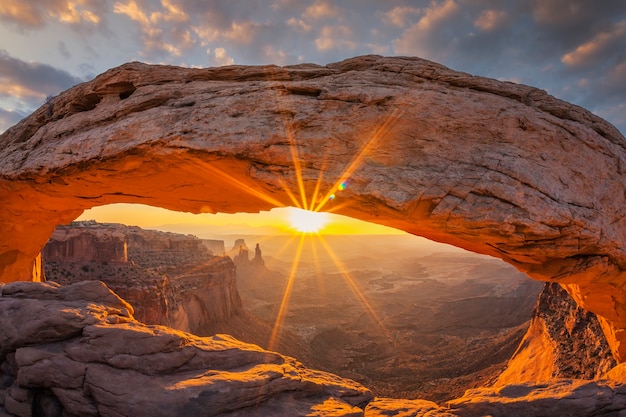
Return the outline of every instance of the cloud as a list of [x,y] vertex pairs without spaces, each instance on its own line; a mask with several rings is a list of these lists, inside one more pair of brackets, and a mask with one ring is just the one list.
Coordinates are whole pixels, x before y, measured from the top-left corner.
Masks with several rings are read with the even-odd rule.
[[41,27],[44,25],[44,18],[39,7],[35,4],[21,0],[6,0],[0,3],[0,18],[4,21],[13,23],[19,26],[32,28]]
[[245,21],[240,23],[236,22],[232,22],[230,30],[224,32],[222,36],[225,39],[238,43],[244,44],[248,44],[252,42],[258,29],[259,25],[258,23],[251,21]]
[[161,0],[161,5],[152,10],[134,0],[126,0],[126,2],[115,2],[112,9],[115,14],[124,15],[138,24],[144,49],[141,53],[144,57],[151,57],[152,53],[169,55],[180,57],[184,51],[189,50],[195,45],[196,41],[188,27],[190,17],[182,8],[176,5],[170,0]]
[[234,59],[227,54],[226,49],[222,47],[218,47],[213,50],[209,49],[206,51],[209,56],[209,60],[210,66],[223,66],[232,65],[235,63]]
[[336,18],[340,16],[340,9],[329,1],[317,1],[306,9],[302,16],[305,19],[313,19],[317,20],[324,19],[331,19]]
[[48,95],[56,94],[82,81],[78,78],[73,76],[67,72],[48,65],[23,61],[12,57],[5,50],[0,50],[0,95],[11,96],[18,99],[34,99],[41,100]]
[[561,61],[569,67],[576,67],[598,65],[598,61],[604,57],[607,53],[613,53],[617,51],[623,51],[626,46],[626,20],[622,20],[605,31],[596,34],[588,41],[580,45],[574,50],[562,56]]
[[450,29],[446,24],[454,20],[460,12],[460,8],[455,0],[445,0],[437,2],[433,1],[429,7],[421,10],[421,15],[418,21],[405,31],[403,33],[400,38],[393,40],[394,51],[398,54],[416,55],[433,59],[441,59],[446,53],[451,45],[451,38],[444,33]]
[[356,43],[350,39],[353,35],[351,29],[345,26],[324,26],[321,31],[318,38],[314,40],[316,48],[320,51],[326,51],[336,49],[355,49]]
[[301,19],[297,19],[293,17],[291,17],[291,18],[287,20],[287,25],[290,27],[294,28],[299,31],[308,32],[312,31],[312,26],[306,23]]
[[8,110],[4,109],[0,107],[0,134],[4,132],[5,130],[19,122],[22,119],[27,116],[27,113],[23,113],[18,111]]
[[47,25],[51,18],[55,21],[67,24],[72,28],[79,31],[89,31],[101,24],[101,17],[104,13],[108,3],[96,0],[40,0],[36,2],[32,1],[16,0],[3,0],[0,3],[0,20],[13,24],[22,30],[29,29],[40,29]]
[[23,61],[9,55],[6,51],[0,50],[0,131],[3,131],[27,115],[31,113],[42,104],[47,96],[56,94],[82,81],[65,71],[48,65]]
[[474,26],[486,32],[498,29],[502,27],[506,24],[508,16],[505,11],[499,10],[490,9],[488,10],[484,10],[480,15],[474,22]]
[[399,6],[392,9],[384,14],[385,20],[394,25],[400,27],[405,27],[414,15],[420,15],[422,12],[420,8],[405,6]]

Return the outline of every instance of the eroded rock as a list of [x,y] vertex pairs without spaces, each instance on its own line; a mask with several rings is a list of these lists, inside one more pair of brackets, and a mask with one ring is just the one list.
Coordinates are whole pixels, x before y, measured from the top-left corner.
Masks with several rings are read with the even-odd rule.
[[198,334],[205,334],[208,327],[227,320],[242,312],[241,300],[236,285],[235,264],[226,256],[212,256],[201,239],[193,236],[143,229],[138,227],[109,223],[103,224],[92,221],[86,221],[58,227],[42,252],[46,280],[66,284],[89,280],[100,280],[134,306],[136,319],[147,324],[159,324]]
[[[218,335],[203,338],[161,326],[148,326],[133,319],[131,307],[99,282],[87,281],[62,287],[45,283],[17,282],[5,285],[0,300],[0,346],[0,374],[5,390],[1,390],[4,410],[16,416],[31,417],[34,409],[61,410],[66,416],[114,416],[265,415],[286,415],[277,411],[283,400],[298,403],[296,415],[326,415],[349,416],[362,415],[362,409],[357,407],[372,399],[372,392],[354,382],[325,372],[308,369],[294,359],[241,342],[227,335]],[[335,410],[335,414],[308,414],[317,410]],[[25,314],[31,318],[26,326],[17,326]]]
[[522,382],[537,382],[563,378],[584,379],[591,380],[601,378],[616,365],[600,323],[595,315],[579,307],[564,289],[556,283],[546,283],[535,307],[529,329],[517,350],[509,362],[507,369],[501,374],[496,384],[499,385]]
[[54,98],[0,137],[0,279],[5,282],[39,278],[32,263],[57,224],[70,222],[88,207],[117,202],[141,203],[189,212],[251,212],[287,205],[299,205],[341,213],[504,259],[536,279],[560,282],[581,306],[602,316],[604,329],[618,360],[626,357],[626,314],[624,286],[626,216],[624,203],[626,155],[624,138],[613,126],[587,111],[531,87],[468,75],[419,58],[364,56],[329,65],[268,66],[192,69],[131,63],[113,69]]

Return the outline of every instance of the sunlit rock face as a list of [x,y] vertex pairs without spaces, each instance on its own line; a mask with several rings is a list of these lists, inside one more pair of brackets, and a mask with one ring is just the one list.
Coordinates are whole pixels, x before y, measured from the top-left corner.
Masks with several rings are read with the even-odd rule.
[[[46,279],[66,285],[86,280],[100,280],[134,306],[136,318],[143,323],[167,325],[176,329],[198,334],[206,334],[206,329],[216,324],[227,320],[241,312],[242,304],[237,288],[235,265],[229,257],[212,255],[201,239],[191,236],[111,223],[104,224],[88,221],[58,227],[42,251]],[[124,257],[120,258],[119,248],[123,248]]]
[[[225,334],[203,338],[161,326],[149,326],[134,320],[132,307],[98,281],[85,281],[66,286],[50,283],[14,282],[0,287],[0,416],[34,416],[101,417],[110,416],[286,416],[322,415],[347,416],[362,415],[361,406],[374,397],[369,390],[352,381],[323,372],[308,369],[294,359],[238,341]],[[29,317],[28,325],[24,326],[24,317]]]
[[564,102],[531,87],[459,73],[418,58],[365,56],[327,65],[269,66],[192,69],[132,63],[113,69],[54,98],[0,137],[0,279],[5,282],[36,279],[33,261],[57,224],[69,222],[88,207],[117,202],[141,203],[190,212],[252,212],[285,205],[301,205],[341,213],[504,259],[536,279],[560,282],[582,307],[599,314],[615,356],[622,361],[626,354],[625,253],[626,227],[625,185],[626,155],[624,138],[613,126],[582,108]]
[[521,382],[536,383],[562,378],[585,379],[598,379],[605,376],[616,364],[596,315],[581,308],[562,287],[555,283],[546,283],[533,312],[533,317],[528,330],[517,351],[508,363],[508,367],[499,377],[495,385],[502,385]]

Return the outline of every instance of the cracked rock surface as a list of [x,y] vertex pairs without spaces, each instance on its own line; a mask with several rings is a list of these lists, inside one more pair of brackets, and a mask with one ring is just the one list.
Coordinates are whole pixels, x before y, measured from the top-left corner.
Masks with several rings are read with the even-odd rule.
[[[131,307],[100,282],[87,281],[65,286],[44,283],[20,282],[3,285],[0,300],[0,415],[23,417],[61,415],[71,417],[126,416],[311,415],[312,410],[343,410],[337,416],[363,415],[360,406],[374,397],[369,390],[352,381],[328,373],[308,369],[294,359],[241,342],[227,335],[218,335],[202,338],[162,326],[148,326],[133,319]],[[292,404],[299,412],[290,414],[284,404]],[[23,317],[30,317],[26,324]]]
[[[371,391],[353,381],[324,372],[306,368],[296,360],[223,335],[202,338],[162,326],[146,325],[134,320],[130,306],[99,281],[87,281],[66,286],[29,282],[16,282],[0,286],[0,417],[63,417],[212,416],[232,417],[265,416],[371,417],[394,416],[518,416],[616,416],[626,408],[626,387],[623,383],[624,368],[620,365],[609,373],[609,379],[590,381],[566,379],[555,379],[538,383],[520,383],[470,390],[461,398],[442,404],[421,400],[375,398]],[[17,313],[30,313],[28,326]],[[46,306],[45,315],[41,310],[42,304]]]
[[255,212],[279,206],[296,205],[333,211],[503,259],[535,279],[560,282],[580,306],[597,314],[615,357],[622,362],[626,356],[626,294],[624,290],[626,261],[626,150],[624,137],[610,124],[586,110],[553,97],[535,88],[457,72],[420,58],[365,56],[327,65],[266,66],[195,69],[130,63],[110,70],[53,98],[0,137],[0,281],[40,279],[40,267],[34,261],[57,224],[66,224],[89,207],[118,202],[141,203],[188,212]]

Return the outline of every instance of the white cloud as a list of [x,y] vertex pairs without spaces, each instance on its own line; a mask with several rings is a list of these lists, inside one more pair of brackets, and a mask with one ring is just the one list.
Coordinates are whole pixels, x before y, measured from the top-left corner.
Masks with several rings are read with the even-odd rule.
[[498,29],[503,26],[506,22],[507,18],[507,12],[500,10],[484,10],[480,15],[474,22],[474,26],[486,32]]
[[326,1],[320,1],[318,0],[312,5],[308,7],[303,14],[303,17],[309,19],[327,19],[338,18],[340,15],[340,9],[330,2]]
[[171,0],[161,0],[164,12],[159,11],[151,14],[150,19],[151,23],[157,23],[160,21],[172,22],[170,21],[179,22],[186,22],[190,19],[187,13],[186,13],[180,8],[174,4],[173,4]]
[[426,9],[424,14],[417,23],[417,28],[423,31],[427,31],[431,30],[458,12],[460,9],[455,0],[446,0],[441,3],[431,3],[431,6]]
[[321,31],[319,36],[315,41],[315,45],[318,51],[327,51],[337,49],[353,49],[357,46],[350,38],[353,36],[352,32],[347,26],[324,26]]
[[245,21],[241,23],[236,22],[232,22],[230,30],[224,32],[223,35],[224,38],[238,43],[245,44],[249,44],[255,39],[255,35],[258,27],[258,23],[251,21]]
[[196,39],[192,37],[192,32],[188,29],[189,15],[170,0],[161,0],[161,8],[155,11],[151,11],[139,4],[134,0],[127,0],[126,3],[118,2],[114,3],[112,12],[125,16],[138,23],[142,36],[144,50],[139,53],[144,56],[153,51],[161,51],[176,57],[180,57],[184,51],[188,50],[196,44]]
[[211,42],[216,41],[220,35],[220,31],[212,26],[192,26],[191,28],[192,30],[200,40],[202,47],[207,46]]
[[[428,8],[422,10],[423,14],[419,20],[405,31],[399,38],[392,41],[396,54],[402,54],[415,55],[432,59],[441,59],[445,51],[437,47],[442,41],[442,37],[437,35],[437,31],[444,27],[448,22],[453,20],[459,14],[460,9],[455,0],[446,0],[439,2],[432,2]],[[450,45],[449,40],[446,44]]]
[[287,25],[301,31],[306,32],[310,32],[312,28],[312,26],[306,23],[301,19],[297,19],[293,17],[292,17],[287,21]]
[[210,65],[215,66],[225,66],[234,64],[234,59],[227,54],[226,49],[222,47],[218,47],[213,50],[207,48],[207,53],[209,56],[209,61]]
[[389,11],[384,15],[385,20],[396,26],[401,27],[405,27],[414,15],[420,15],[423,9],[412,7],[405,6],[401,7],[396,7]]

